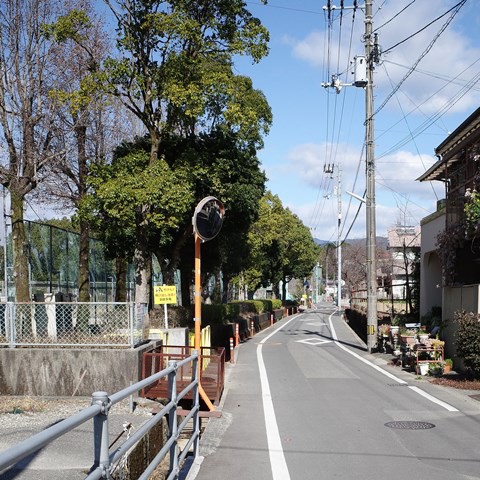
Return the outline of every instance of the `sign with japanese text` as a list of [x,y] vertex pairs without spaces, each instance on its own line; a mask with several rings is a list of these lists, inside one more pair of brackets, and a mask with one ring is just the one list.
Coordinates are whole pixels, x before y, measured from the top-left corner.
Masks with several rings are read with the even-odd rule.
[[154,303],[158,305],[163,304],[177,304],[177,297],[176,286],[169,286],[163,285],[165,286],[154,286]]

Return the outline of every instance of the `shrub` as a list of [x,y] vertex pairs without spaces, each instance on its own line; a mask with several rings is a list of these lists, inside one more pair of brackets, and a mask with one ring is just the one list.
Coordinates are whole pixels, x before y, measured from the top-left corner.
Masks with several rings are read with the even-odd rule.
[[458,326],[455,336],[458,356],[463,359],[468,372],[474,376],[479,377],[480,375],[480,315],[475,313],[462,311],[455,313],[454,319]]
[[257,300],[258,303],[259,301],[262,305],[262,311],[258,312],[260,313],[267,312],[271,312],[273,309],[272,304],[272,300],[265,299]]
[[212,325],[225,323],[225,305],[221,304],[202,304],[202,326],[208,325]]
[[279,299],[272,299],[272,310],[274,310],[282,308],[282,301]]

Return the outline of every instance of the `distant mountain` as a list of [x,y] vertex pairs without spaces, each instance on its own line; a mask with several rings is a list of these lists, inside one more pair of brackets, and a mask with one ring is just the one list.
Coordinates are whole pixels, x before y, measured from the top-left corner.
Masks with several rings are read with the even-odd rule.
[[[376,240],[376,246],[380,248],[386,249],[388,245],[388,238],[386,237],[377,237]],[[352,245],[366,244],[366,239],[364,238],[362,239],[347,239],[345,243],[348,243]],[[321,246],[323,246],[329,243],[334,244],[337,242],[335,241],[327,241],[315,238],[314,239],[315,243]]]

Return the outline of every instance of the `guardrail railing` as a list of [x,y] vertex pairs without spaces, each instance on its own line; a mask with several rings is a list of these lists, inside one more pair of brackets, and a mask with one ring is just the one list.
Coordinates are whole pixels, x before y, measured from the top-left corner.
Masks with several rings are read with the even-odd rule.
[[9,302],[0,304],[0,343],[11,347],[22,346],[49,346],[128,347],[132,348],[142,342],[145,336],[144,326],[146,309],[144,304],[135,303],[97,302],[93,303],[81,302],[41,302],[24,303]]
[[[91,406],[18,444],[0,453],[0,473],[70,431],[92,419],[94,423],[93,435],[94,457],[92,468],[86,479],[90,480],[110,478],[110,473],[122,459],[144,436],[168,414],[168,437],[164,445],[138,479],[147,480],[169,452],[170,464],[168,480],[177,479],[183,462],[192,447],[193,455],[197,458],[200,432],[199,425],[198,364],[198,353],[196,349],[191,356],[181,361],[170,361],[167,368],[110,396],[105,392],[101,391],[93,393]],[[114,405],[165,377],[168,377],[168,401],[163,408],[112,452],[109,447],[109,412]],[[180,400],[187,396],[191,391],[193,397],[192,408],[179,425],[176,412]],[[191,366],[192,377],[190,383],[177,393],[177,372],[187,365]],[[194,421],[191,435],[182,450],[178,443],[178,439],[190,420]]]

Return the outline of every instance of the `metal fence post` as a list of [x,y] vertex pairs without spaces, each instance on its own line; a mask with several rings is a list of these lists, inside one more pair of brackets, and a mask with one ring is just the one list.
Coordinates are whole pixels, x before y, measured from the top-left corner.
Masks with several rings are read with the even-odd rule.
[[92,405],[100,405],[103,407],[101,412],[94,417],[94,468],[100,467],[102,470],[102,478],[110,479],[110,474],[109,469],[110,465],[109,454],[109,435],[108,420],[109,400],[107,392],[100,391],[92,393]]
[[200,435],[199,412],[200,405],[199,402],[199,392],[198,385],[199,371],[198,367],[199,355],[198,349],[193,351],[194,356],[192,362],[192,382],[196,381],[193,391],[193,408],[195,412],[193,418],[193,435],[195,438],[193,445],[193,450],[194,458],[197,458],[199,454],[199,439]]
[[130,339],[130,347],[134,349],[134,326],[136,323],[135,312],[134,305],[133,303],[129,303],[128,308],[128,319],[129,323]]
[[177,442],[178,436],[178,430],[176,409],[177,395],[177,362],[171,359],[168,366],[173,368],[172,372],[169,373],[168,378],[168,396],[173,405],[169,412],[169,437],[175,439],[170,448],[170,472],[173,472],[176,479],[178,476],[178,446]]
[[9,338],[10,348],[15,348],[16,339],[15,316],[15,306],[14,302],[7,302],[6,309],[6,326],[8,334],[7,334]]

